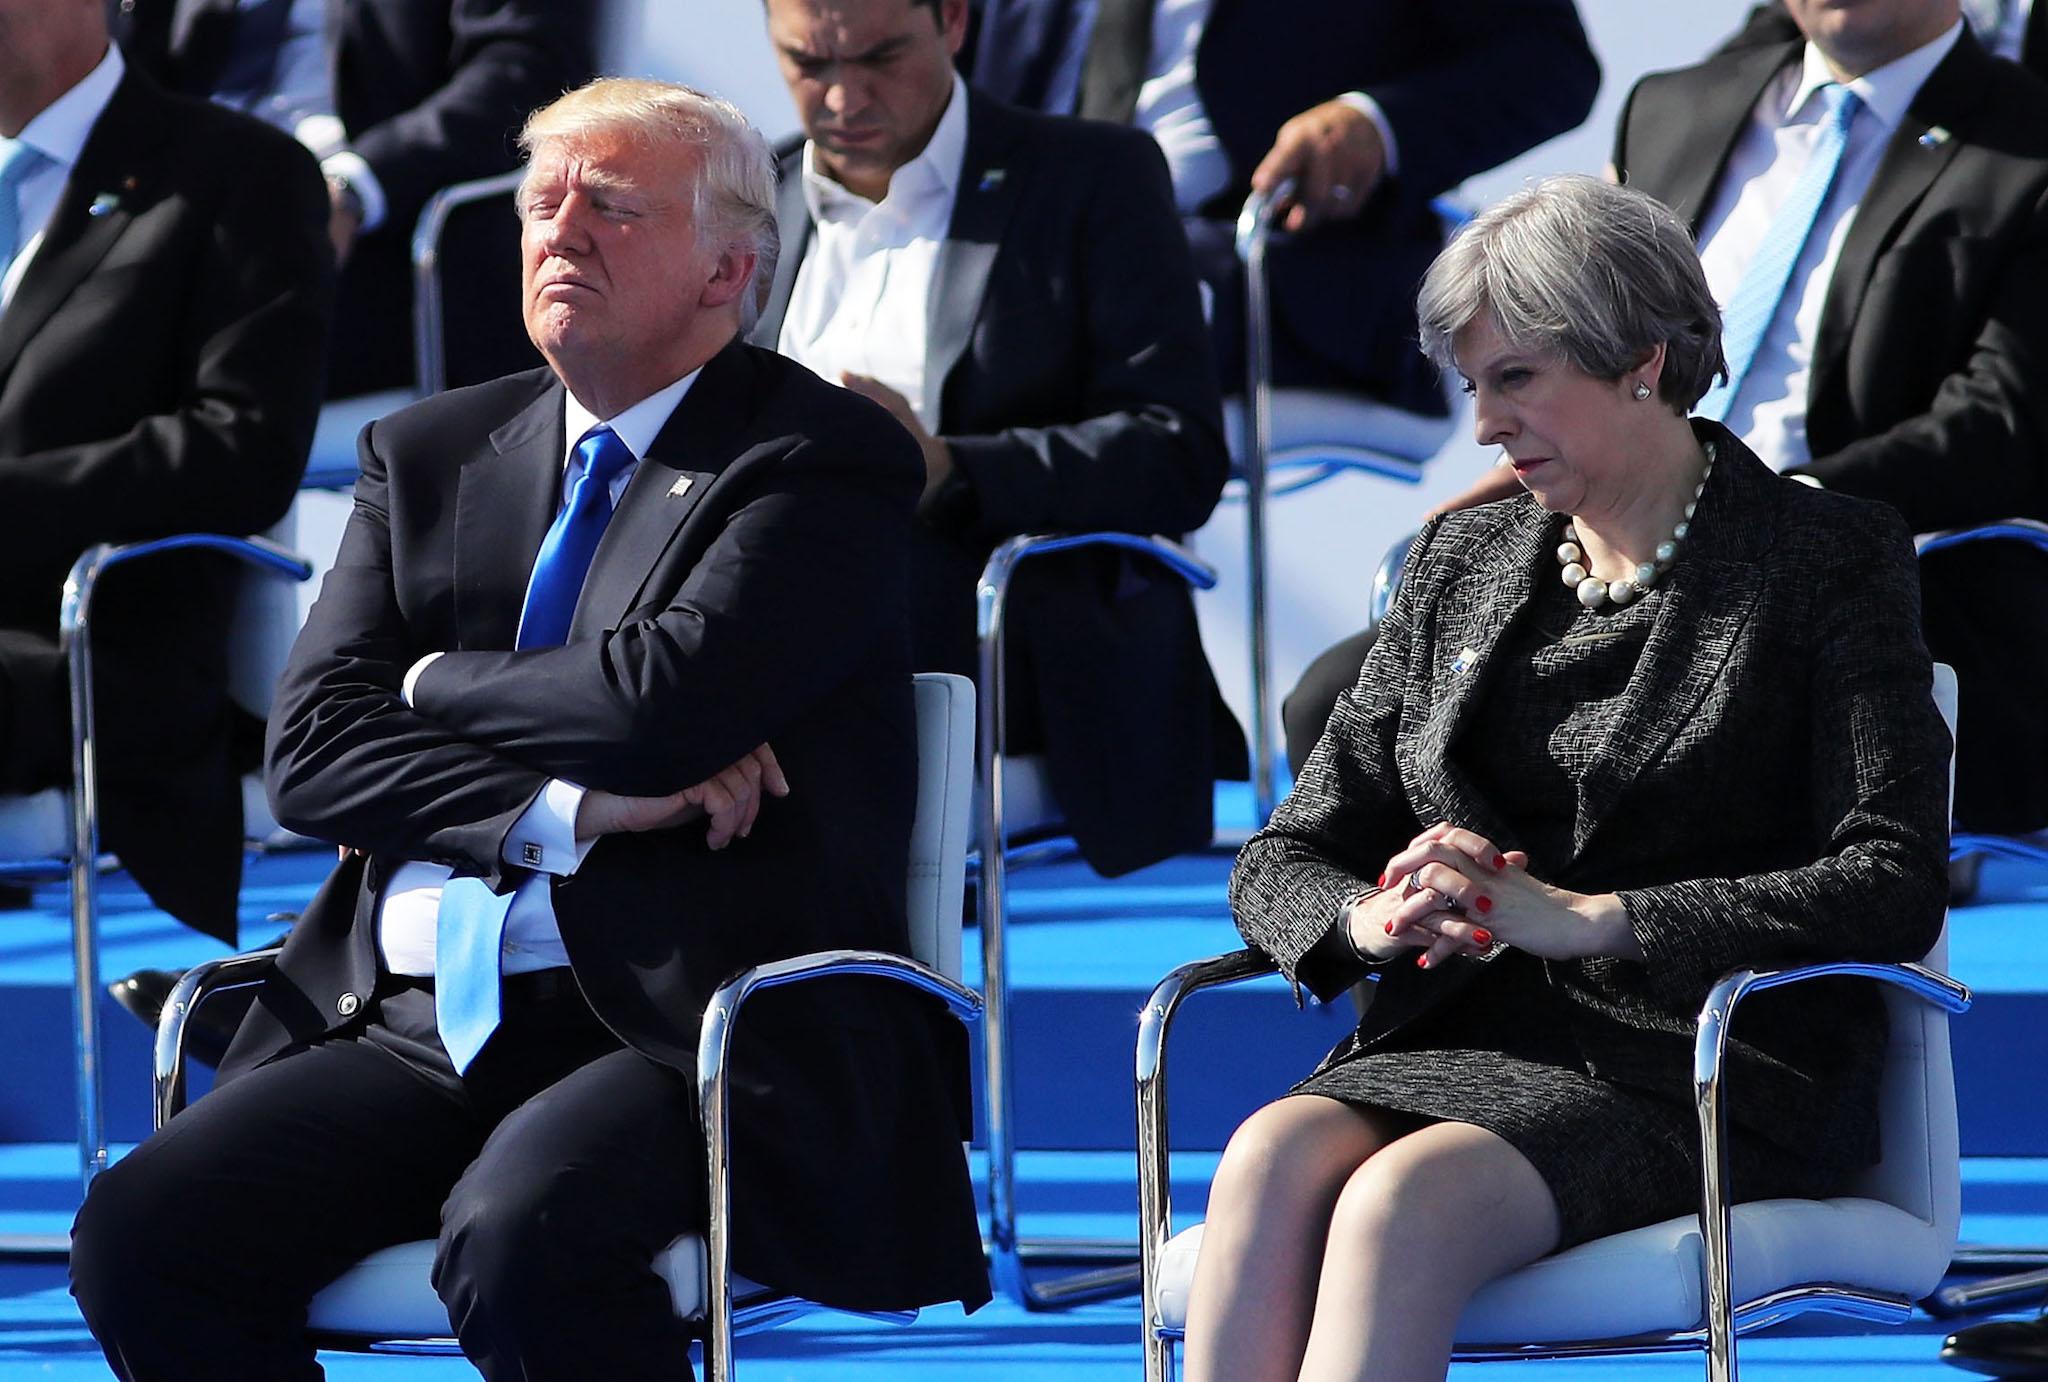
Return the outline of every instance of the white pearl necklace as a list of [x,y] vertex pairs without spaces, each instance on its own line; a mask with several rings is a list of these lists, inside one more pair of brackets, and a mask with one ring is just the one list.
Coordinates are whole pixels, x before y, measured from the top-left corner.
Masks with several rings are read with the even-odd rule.
[[1587,610],[1597,609],[1611,601],[1620,607],[1645,594],[1675,561],[1679,546],[1689,536],[1689,526],[1714,465],[1716,455],[1710,442],[1705,448],[1706,466],[1691,498],[1684,507],[1684,516],[1673,528],[1671,538],[1656,547],[1653,562],[1638,564],[1632,577],[1608,582],[1591,575],[1575,528],[1568,523],[1564,530],[1563,541],[1557,549],[1564,584],[1575,589],[1578,600]]

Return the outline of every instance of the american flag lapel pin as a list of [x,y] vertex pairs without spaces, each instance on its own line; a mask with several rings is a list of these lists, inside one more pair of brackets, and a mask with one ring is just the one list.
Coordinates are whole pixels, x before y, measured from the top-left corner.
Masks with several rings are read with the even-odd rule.
[[669,497],[678,498],[685,496],[693,485],[693,477],[689,475],[681,475],[674,481],[667,492]]
[[1005,178],[1005,170],[1001,168],[985,170],[978,184],[978,191],[986,192],[994,190],[1001,185]]
[[1469,647],[1463,647],[1450,664],[1450,671],[1455,675],[1462,675],[1475,664],[1478,654]]
[[1937,125],[1931,127],[1919,137],[1918,142],[1921,146],[1932,149],[1940,146],[1948,141],[1951,137],[1951,133],[1943,126]]

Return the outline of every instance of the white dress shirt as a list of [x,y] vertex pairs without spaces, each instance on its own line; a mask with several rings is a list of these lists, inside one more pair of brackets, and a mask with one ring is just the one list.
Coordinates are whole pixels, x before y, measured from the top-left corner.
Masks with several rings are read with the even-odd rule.
[[[118,47],[110,44],[104,57],[84,78],[31,119],[16,140],[40,152],[46,159],[16,186],[20,247],[0,284],[0,312],[5,310],[43,239],[43,234],[91,132],[126,70]],[[93,189],[117,198],[120,188]]]
[[[585,789],[565,781],[550,780],[509,830],[499,852],[506,863],[534,871],[518,885],[506,919],[501,970],[508,975],[569,964],[552,908],[549,877],[574,874],[596,840],[577,841],[573,827]],[[410,860],[395,869],[384,890],[378,910],[379,941],[386,969],[393,974],[423,976],[435,973],[437,922],[442,886],[452,874],[449,866]],[[608,487],[614,504],[621,498],[644,455],[701,371],[695,371],[618,414],[607,423],[635,457]],[[565,433],[567,442],[559,503],[564,503],[584,469],[575,444],[600,421],[565,391]],[[403,695],[409,705],[420,674],[442,654],[432,653],[419,660],[404,676]]]
[[[1775,471],[1811,461],[1806,429],[1806,413],[1814,344],[1830,280],[1860,203],[1883,157],[1884,150],[1922,84],[1960,38],[1960,20],[1932,42],[1847,84],[1863,103],[1851,125],[1839,170],[1724,422]],[[1801,65],[1787,68],[1766,87],[1730,156],[1701,226],[1701,258],[1714,299],[1725,309],[1817,144],[1826,107],[1819,89],[1833,80],[1820,53],[1809,43]]]
[[[1154,135],[1167,159],[1178,210],[1190,215],[1230,185],[1228,157],[1215,133],[1195,84],[1196,55],[1214,0],[1157,0],[1152,23],[1146,80],[1140,86],[1132,123]],[[1098,8],[1096,0],[1076,0],[1047,92],[1046,110],[1072,112],[1078,109],[1082,71]],[[1394,132],[1377,102],[1364,92],[1350,92],[1340,98],[1374,122],[1385,148],[1384,177],[1397,173],[1398,151]]]
[[814,145],[807,142],[801,160],[802,188],[813,224],[812,239],[796,275],[778,343],[779,351],[835,384],[844,370],[872,377],[901,393],[927,430],[936,431],[941,381],[927,377],[928,304],[940,253],[950,225],[967,142],[968,110],[965,84],[956,73],[947,106],[923,151],[893,173],[883,200],[873,203],[818,170]]

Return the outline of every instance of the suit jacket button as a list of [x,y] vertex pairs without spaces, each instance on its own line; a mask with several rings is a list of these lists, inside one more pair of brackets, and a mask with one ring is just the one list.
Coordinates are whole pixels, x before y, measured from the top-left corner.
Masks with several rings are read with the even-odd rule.
[[340,996],[337,1002],[337,1009],[340,1016],[346,1018],[354,1016],[360,1007],[360,999],[354,992],[346,992]]

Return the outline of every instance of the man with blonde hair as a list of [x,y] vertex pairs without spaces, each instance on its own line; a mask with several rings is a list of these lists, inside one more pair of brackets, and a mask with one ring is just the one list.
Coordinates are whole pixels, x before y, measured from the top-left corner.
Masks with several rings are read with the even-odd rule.
[[[672,1378],[687,1371],[688,1334],[651,1262],[706,1215],[693,1092],[695,1036],[707,995],[736,969],[819,948],[904,949],[906,851],[914,798],[905,540],[923,475],[915,446],[883,410],[737,338],[775,235],[768,150],[733,107],[684,87],[606,79],[533,116],[521,205],[525,324],[549,367],[436,397],[366,429],[355,515],[283,681],[269,732],[270,788],[281,821],[349,848],[281,954],[211,1093],[95,1183],[74,1231],[73,1291],[116,1372],[127,1379],[320,1376],[302,1326],[309,1296],[374,1248],[438,1235],[434,1282],[465,1352],[489,1378]],[[743,1274],[833,1305],[882,1309],[988,1296],[960,1142],[966,1123],[958,1034],[907,991],[846,981],[773,994],[750,1012],[734,1073],[735,1263]]]

